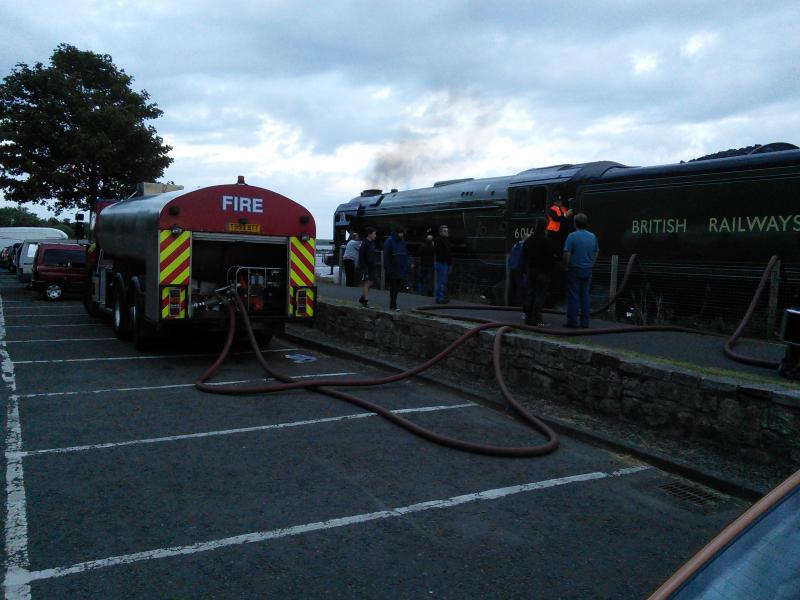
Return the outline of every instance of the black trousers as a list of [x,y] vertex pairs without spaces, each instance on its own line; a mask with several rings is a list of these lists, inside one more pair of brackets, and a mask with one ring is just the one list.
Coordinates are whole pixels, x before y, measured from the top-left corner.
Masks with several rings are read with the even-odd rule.
[[542,313],[552,273],[549,271],[542,271],[531,267],[527,272],[528,277],[527,298],[525,305],[526,319],[526,323],[536,325],[543,322]]
[[390,302],[390,309],[394,309],[397,308],[397,297],[400,291],[404,286],[404,280],[399,278],[389,278]]
[[355,261],[351,259],[344,259],[343,262],[345,273],[345,279],[347,287],[351,287],[355,285]]

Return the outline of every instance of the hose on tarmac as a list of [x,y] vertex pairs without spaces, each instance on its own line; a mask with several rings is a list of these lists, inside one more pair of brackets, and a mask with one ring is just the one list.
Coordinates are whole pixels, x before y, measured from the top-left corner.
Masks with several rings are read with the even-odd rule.
[[[458,320],[478,323],[430,359],[411,369],[390,376],[367,379],[322,379],[310,381],[296,381],[272,368],[261,353],[245,307],[238,293],[232,293],[233,300],[225,297],[223,303],[228,313],[229,329],[223,349],[213,364],[194,382],[197,388],[206,393],[234,395],[269,394],[298,389],[310,389],[371,411],[422,438],[446,447],[479,454],[502,457],[529,457],[546,455],[557,449],[559,442],[557,434],[539,418],[529,413],[510,393],[502,373],[501,361],[503,336],[511,330],[523,330],[557,336],[581,336],[636,332],[673,331],[707,335],[715,334],[685,327],[659,325],[639,326],[622,326],[590,329],[554,328],[510,323],[473,316],[456,316]],[[388,384],[412,377],[432,367],[447,357],[467,341],[482,331],[496,329],[492,354],[492,362],[495,377],[503,397],[523,421],[546,436],[547,441],[538,445],[522,447],[495,446],[470,442],[446,436],[422,427],[382,406],[333,388],[342,387],[368,387]],[[250,343],[261,368],[271,377],[282,384],[250,387],[211,385],[206,383],[222,365],[230,352],[235,337],[237,312],[241,316]],[[751,319],[767,279],[779,258],[773,256],[763,274],[757,290],[743,319],[733,336],[724,344],[725,355],[734,360],[757,366],[776,368],[777,363],[740,355],[731,350]],[[520,311],[517,307],[465,304],[451,305],[422,305],[413,310],[424,314],[434,311],[460,309],[507,310]],[[619,290],[604,306],[592,311],[592,315],[602,313],[619,298],[627,286],[633,266],[639,258],[633,254],[629,261]]]
[[[511,395],[505,383],[500,366],[502,336],[511,328],[505,323],[488,323],[472,328],[431,359],[412,369],[392,376],[370,379],[332,379],[298,382],[270,367],[260,350],[245,308],[238,294],[233,295],[251,345],[262,369],[271,377],[284,383],[276,385],[249,387],[208,385],[206,381],[215,373],[225,360],[233,343],[236,329],[236,311],[230,300],[224,302],[228,312],[229,330],[223,350],[213,364],[195,383],[196,388],[208,393],[238,395],[277,393],[299,388],[312,390],[350,403],[375,413],[422,438],[446,447],[478,454],[501,457],[529,457],[546,455],[557,449],[559,442],[557,434],[537,417],[529,413]],[[472,337],[487,329],[497,329],[494,342],[493,357],[494,372],[504,398],[523,421],[546,436],[547,442],[532,446],[512,447],[481,444],[461,440],[434,432],[396,414],[382,406],[333,388],[343,386],[352,387],[376,386],[398,381],[412,376],[432,366],[447,356]]]

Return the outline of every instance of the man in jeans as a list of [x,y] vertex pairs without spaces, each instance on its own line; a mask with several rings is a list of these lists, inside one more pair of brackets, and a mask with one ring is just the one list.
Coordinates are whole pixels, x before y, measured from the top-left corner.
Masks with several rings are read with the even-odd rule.
[[571,328],[579,327],[588,328],[590,317],[590,301],[589,294],[593,267],[599,252],[599,248],[596,236],[587,230],[588,218],[584,213],[578,213],[574,219],[576,230],[567,236],[564,247],[564,263],[567,267],[567,321],[563,326]]
[[434,242],[434,265],[436,277],[435,304],[444,304],[449,302],[447,295],[447,286],[449,275],[452,269],[452,255],[449,243],[449,229],[447,225],[441,225],[439,228],[439,234]]

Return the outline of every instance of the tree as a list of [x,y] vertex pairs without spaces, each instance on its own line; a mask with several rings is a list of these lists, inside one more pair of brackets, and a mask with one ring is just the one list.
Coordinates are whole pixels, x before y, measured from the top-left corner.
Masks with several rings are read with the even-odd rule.
[[0,226],[5,227],[29,227],[41,225],[41,219],[36,215],[24,207],[0,207]]
[[7,200],[45,205],[52,201],[56,213],[68,208],[86,209],[94,198],[119,198],[129,196],[138,182],[157,180],[173,160],[167,156],[172,147],[164,144],[152,125],[145,125],[145,121],[158,118],[162,113],[146,91],[138,92],[131,89],[133,78],[114,65],[110,56],[80,50],[70,45],[62,44],[53,52],[50,66],[18,64],[0,87],[0,189],[4,190]]

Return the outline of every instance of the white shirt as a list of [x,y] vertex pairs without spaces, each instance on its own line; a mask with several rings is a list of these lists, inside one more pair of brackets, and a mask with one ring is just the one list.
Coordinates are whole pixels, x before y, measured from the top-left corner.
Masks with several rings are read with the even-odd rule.
[[344,260],[353,260],[356,264],[358,261],[359,249],[361,244],[360,240],[351,240],[347,243],[343,257]]

